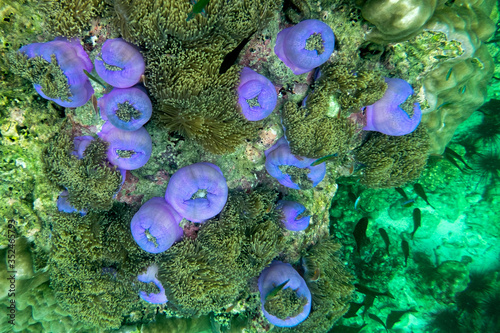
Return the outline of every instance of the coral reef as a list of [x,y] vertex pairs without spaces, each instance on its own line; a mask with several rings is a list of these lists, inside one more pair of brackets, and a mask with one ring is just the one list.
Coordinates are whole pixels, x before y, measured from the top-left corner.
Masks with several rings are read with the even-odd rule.
[[341,246],[330,239],[324,239],[309,249],[303,258],[304,278],[312,295],[312,302],[311,313],[305,321],[291,329],[285,328],[277,328],[276,332],[309,332],[314,333],[327,332],[332,328],[334,324],[348,309],[351,298],[354,288],[351,282],[352,276],[346,272],[338,256],[338,252]]
[[[148,256],[136,246],[127,228],[134,211],[123,205],[117,204],[114,208],[104,214],[90,213],[83,217],[76,214],[54,214],[52,228],[52,246],[49,257],[51,284],[60,305],[77,320],[91,327],[107,329],[120,326],[125,316],[140,307],[137,303],[137,291],[132,282],[131,276],[136,276],[148,263]],[[82,246],[75,247],[75,241]]]
[[55,184],[68,189],[68,200],[70,204],[78,210],[108,210],[113,204],[113,196],[119,188],[121,180],[120,172],[106,165],[106,156],[107,144],[101,140],[96,139],[89,143],[82,159],[79,159],[75,156],[71,154],[74,148],[73,140],[70,135],[65,129],[61,129],[61,132],[52,139],[52,143],[43,153],[42,158],[47,178]]
[[355,154],[356,160],[364,166],[361,181],[364,185],[374,188],[379,188],[398,187],[418,178],[426,165],[429,147],[429,137],[424,126],[420,126],[413,132],[404,136],[390,136],[379,133],[375,133],[369,137],[367,141],[357,148]]
[[356,144],[356,132],[359,132],[359,128],[351,119],[347,118],[351,112],[356,112],[363,106],[372,104],[382,97],[387,86],[384,82],[382,77],[377,76],[374,72],[363,71],[356,74],[352,73],[352,69],[345,66],[334,64],[321,70],[321,76],[315,84],[315,88],[301,107],[292,102],[287,102],[283,109],[283,123],[287,139],[290,144],[291,151],[295,154],[308,157],[319,158],[326,155],[337,154],[341,160]]
[[234,193],[230,195],[226,206],[218,217],[208,221],[200,228],[196,240],[186,238],[181,242],[175,245],[166,253],[167,259],[161,263],[160,273],[158,277],[166,288],[167,299],[175,305],[181,315],[185,316],[207,314],[211,312],[220,312],[235,302],[243,291],[248,290],[248,283],[249,279],[258,275],[265,266],[269,264],[282,248],[283,240],[282,231],[277,214],[273,208],[277,193],[259,189],[248,194],[242,193]]

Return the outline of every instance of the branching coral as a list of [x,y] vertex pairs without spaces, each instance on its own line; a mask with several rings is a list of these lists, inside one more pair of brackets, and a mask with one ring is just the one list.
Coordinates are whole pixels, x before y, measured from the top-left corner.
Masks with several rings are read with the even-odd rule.
[[98,139],[92,141],[88,146],[82,159],[77,159],[77,157],[71,154],[74,148],[73,140],[64,129],[59,134],[52,139],[52,143],[44,152],[42,156],[47,177],[54,183],[59,186],[65,187],[69,193],[68,199],[72,206],[79,210],[106,210],[112,207],[112,198],[120,186],[121,178],[120,173],[116,170],[106,165],[106,156],[107,144]]
[[230,194],[227,204],[219,218],[208,221],[201,228],[195,241],[188,238],[171,248],[166,254],[167,260],[162,263],[159,279],[167,289],[167,297],[183,315],[195,315],[206,314],[212,311],[223,311],[224,307],[236,300],[240,294],[246,290],[249,279],[258,275],[263,268],[278,254],[282,246],[282,233],[278,215],[273,209],[276,193],[263,190],[257,190],[249,194],[239,193]]
[[426,164],[429,147],[429,137],[424,127],[421,125],[413,133],[403,136],[390,136],[379,133],[374,134],[360,147],[355,152],[355,156],[358,162],[364,164],[362,183],[367,186],[374,188],[388,188],[401,186],[419,177]]

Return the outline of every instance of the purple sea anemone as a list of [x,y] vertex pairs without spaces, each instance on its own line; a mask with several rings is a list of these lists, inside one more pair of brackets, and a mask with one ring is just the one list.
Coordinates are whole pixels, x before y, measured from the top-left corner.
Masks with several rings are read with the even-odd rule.
[[285,29],[278,33],[274,50],[279,59],[297,75],[308,72],[326,62],[330,56],[334,49],[335,39],[332,29],[326,24],[318,20],[310,19],[301,22],[294,26]]
[[240,83],[238,87],[238,102],[246,119],[250,121],[256,121],[264,119],[271,114],[275,107],[277,102],[277,94],[275,89],[270,80],[247,67],[242,68]]
[[[304,280],[294,268],[290,264],[277,261],[273,261],[271,265],[263,270],[258,280],[258,287],[260,292],[261,308],[265,316],[270,323],[276,326],[283,327],[293,327],[299,324],[307,318],[311,309],[311,294]],[[283,317],[281,313],[277,315],[269,313],[267,309],[273,308],[267,302],[272,302],[274,297],[279,298],[280,296],[276,291],[276,287],[286,283],[281,290],[290,293],[296,300],[295,304],[299,303],[299,308],[295,310],[296,314],[292,316],[287,316]]]
[[147,94],[140,88],[136,86],[134,87],[122,89],[118,88],[113,89],[110,93],[106,94],[97,101],[100,109],[102,120],[108,120],[113,125],[118,128],[127,131],[135,131],[141,127],[150,119],[152,112],[152,104]]
[[172,244],[182,239],[183,234],[183,230],[179,225],[182,218],[162,197],[153,197],[141,206],[139,210],[134,216],[131,221],[131,232],[134,239],[139,246],[145,251],[152,253],[160,253],[165,251],[172,246]]
[[299,231],[304,230],[308,227],[310,220],[310,215],[305,215],[306,209],[303,205],[299,203],[294,201],[290,201],[280,200],[278,202],[277,209],[282,211],[283,215],[282,221],[286,229],[292,231]]
[[135,131],[126,131],[116,128],[108,121],[103,125],[102,130],[98,134],[103,140],[108,142],[109,146],[107,152],[107,157],[111,164],[115,165],[119,168],[127,170],[132,170],[137,169],[145,165],[151,156],[152,148],[152,142],[149,133],[142,127]]
[[100,55],[96,58],[95,63],[96,73],[107,83],[118,88],[128,88],[138,83],[145,70],[145,65],[143,57],[136,47],[120,38],[108,39],[103,45]]
[[413,94],[413,90],[409,83],[402,79],[396,78],[385,78],[385,82],[389,85],[383,97],[375,103],[364,108],[367,123],[363,130],[380,132],[387,135],[394,136],[399,136],[408,134],[414,131],[420,123],[421,117],[421,111],[419,103],[413,103],[413,114],[411,118],[400,106]]
[[146,273],[137,276],[138,280],[142,282],[147,283],[153,282],[160,291],[156,294],[152,293],[148,294],[141,290],[139,294],[142,299],[150,303],[155,304],[163,304],[169,302],[165,294],[165,290],[161,283],[156,276],[158,272],[158,268],[156,265],[148,266]]
[[51,64],[52,60],[50,56],[55,55],[58,65],[66,78],[69,89],[69,94],[63,96],[61,95],[55,96],[53,92],[49,92],[46,87],[41,85],[42,82],[34,82],[34,89],[44,98],[50,100],[64,107],[78,107],[84,105],[90,98],[94,92],[91,84],[83,70],[91,72],[93,68],[92,63],[77,39],[68,40],[64,38],[59,37],[50,42],[42,43],[34,43],[20,47],[19,52],[24,53],[30,58],[39,56]]
[[202,222],[213,217],[221,212],[227,200],[228,194],[228,188],[224,177],[219,167],[210,163],[202,162],[189,165],[178,170],[173,174],[168,183],[165,198],[181,216],[193,222]]
[[288,143],[284,137],[282,137],[270,148],[265,151],[266,159],[265,167],[270,175],[277,179],[279,183],[287,187],[295,189],[305,189],[315,187],[318,183],[322,181],[326,173],[326,167],[324,162],[315,166],[310,165],[317,160],[312,158],[302,157],[298,158],[291,153]]
[[78,210],[71,205],[68,200],[69,194],[67,190],[63,190],[59,195],[56,203],[57,207],[60,212],[71,213],[77,212],[78,213],[82,216],[86,215],[86,211],[84,210]]

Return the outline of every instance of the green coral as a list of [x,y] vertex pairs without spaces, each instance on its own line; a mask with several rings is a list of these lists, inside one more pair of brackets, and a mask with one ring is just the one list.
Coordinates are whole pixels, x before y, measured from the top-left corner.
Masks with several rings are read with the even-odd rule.
[[418,178],[426,165],[429,151],[429,137],[424,126],[420,125],[415,131],[407,135],[401,136],[390,136],[380,133],[373,133],[365,143],[355,151],[356,160],[363,165],[361,183],[369,187],[376,188],[383,188],[398,187]]
[[124,37],[152,48],[156,45],[163,45],[167,42],[168,36],[187,43],[204,43],[204,39],[211,38],[216,34],[227,36],[229,40],[233,39],[240,40],[246,37],[259,26],[263,24],[282,2],[278,0],[252,1],[246,0],[240,0],[228,2],[224,0],[213,0],[208,3],[205,8],[206,15],[197,15],[188,22],[187,17],[193,7],[188,1],[166,0],[145,1],[137,0],[114,0],[112,4],[115,25],[119,27]]
[[273,297],[267,299],[264,305],[265,310],[269,313],[281,319],[285,319],[289,317],[294,317],[301,313],[304,307],[307,303],[307,297],[299,297],[295,291],[290,288],[286,288],[281,290]]
[[[52,225],[52,247],[50,253],[50,271],[51,285],[62,308],[69,313],[72,317],[88,326],[105,329],[116,328],[120,326],[125,316],[140,309],[142,305],[138,302],[138,289],[133,284],[135,278],[152,260],[152,255],[147,254],[136,245],[130,233],[129,223],[133,215],[134,210],[122,204],[116,204],[111,210],[103,214],[97,213],[90,213],[81,218],[78,214],[55,213]],[[147,286],[146,290],[154,289]]]
[[275,327],[276,332],[281,333],[290,332],[303,333],[319,333],[328,332],[333,326],[335,322],[347,312],[354,288],[352,284],[352,276],[345,271],[344,265],[339,257],[339,251],[342,246],[331,239],[323,239],[306,252],[302,260],[305,271],[304,278],[312,295],[312,301],[311,312],[305,321],[292,328],[281,328]]
[[119,188],[121,181],[121,175],[116,169],[108,166],[106,160],[106,152],[108,144],[99,139],[94,139],[85,150],[83,158],[79,159],[70,153],[74,150],[73,139],[66,130],[63,130],[52,139],[52,143],[44,152],[42,156],[46,174],[49,180],[59,186],[64,187],[69,191],[68,200],[72,206],[78,210],[107,210],[111,208],[112,204],[113,196]]
[[184,315],[199,315],[222,311],[239,298],[245,298],[245,293],[248,293],[248,281],[259,274],[263,268],[271,262],[273,258],[277,256],[282,247],[282,230],[277,213],[273,209],[277,194],[260,189],[248,194],[240,193],[231,193],[226,206],[219,218],[212,219],[201,227],[196,240],[186,239],[174,246],[166,253],[167,259],[162,262],[159,277],[166,289],[169,301]]
[[321,76],[314,90],[307,98],[306,107],[300,107],[292,102],[287,102],[283,109],[283,123],[290,146],[291,151],[297,155],[317,158],[331,154],[337,154],[343,157],[351,148],[355,140],[356,126],[352,121],[346,118],[350,112],[359,110],[363,106],[372,104],[382,97],[387,87],[382,77],[368,71],[362,71],[355,74],[345,66],[333,65],[322,70]]
[[104,1],[100,0],[82,0],[78,1],[68,0],[55,1],[49,0],[42,0],[39,5],[39,10],[44,14],[45,24],[46,22],[45,29],[56,36],[75,37],[81,34],[84,30],[89,28],[91,19],[95,18],[102,14],[104,9]]

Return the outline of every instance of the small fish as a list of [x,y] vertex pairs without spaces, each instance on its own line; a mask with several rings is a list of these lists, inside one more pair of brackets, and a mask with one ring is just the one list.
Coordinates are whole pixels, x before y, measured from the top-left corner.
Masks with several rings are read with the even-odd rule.
[[357,211],[357,208],[359,204],[361,197],[360,195],[356,200],[354,204],[355,211],[356,209]]
[[406,207],[410,207],[415,203],[415,199],[411,199],[409,200],[408,200],[404,202],[400,205],[402,205],[402,207],[408,208]]
[[105,85],[98,79],[87,71],[88,70],[83,69],[84,74],[89,78],[100,85],[105,89],[107,89],[107,86]]
[[390,242],[389,237],[387,233],[384,228],[379,228],[379,232],[381,235],[384,242],[386,246],[386,252],[389,256],[389,250]]
[[320,274],[321,276],[320,272],[321,272],[319,268],[316,268],[314,272],[313,278],[312,276],[310,279],[310,281],[316,281],[320,279]]
[[243,39],[243,40],[236,46],[237,47],[227,54],[225,56],[221,65],[219,69],[219,75],[221,75],[228,71],[235,63],[239,55],[243,49],[251,39],[254,34],[256,31],[255,29],[248,37]]
[[403,316],[407,313],[414,312],[418,312],[414,309],[408,309],[410,310],[400,311],[391,311],[389,315],[387,316],[386,321],[386,325],[388,329],[392,329],[392,328],[396,323],[400,321]]
[[413,186],[416,193],[419,196],[430,206],[433,208],[434,208],[429,202],[425,192],[421,184],[417,183],[416,182]]
[[374,297],[383,296],[389,297],[393,299],[395,299],[395,297],[388,291],[384,292],[380,292],[360,284],[356,284],[354,285],[357,291],[366,295],[369,295]]
[[395,190],[404,198],[402,199],[409,200],[409,199],[407,195],[404,190],[400,187],[396,187]]
[[97,116],[99,116],[99,110],[97,100],[97,96],[96,98],[95,94],[92,94],[91,99],[93,107],[94,110]]
[[368,314],[369,317],[374,320],[381,324],[386,330],[387,332],[387,328],[384,322],[377,316],[373,314]]
[[437,55],[432,57],[436,58],[435,59],[439,60],[444,59],[449,57],[442,55]]
[[445,79],[447,82],[450,77],[453,69],[453,68],[454,67],[451,67],[448,72]]
[[414,229],[412,233],[411,234],[411,239],[413,239],[415,233],[421,225],[421,211],[419,208],[415,208],[413,211],[413,215]]
[[224,311],[227,313],[231,312],[234,308],[235,306],[235,304],[231,305]]
[[286,285],[290,280],[289,278],[288,280],[287,280],[279,285],[274,287],[266,296],[265,299],[266,300],[270,299],[276,296]]
[[205,8],[207,4],[208,4],[210,0],[201,0],[197,1],[192,1],[192,3],[194,2],[191,12],[189,13],[186,19],[186,21],[188,21],[194,18],[196,15],[201,13],[201,14],[205,15]]
[[147,82],[146,77],[143,73],[140,78],[139,82],[144,83],[142,84],[146,87],[147,86]]
[[270,203],[265,212],[266,214],[269,213],[274,205],[273,203]]
[[462,156],[455,152],[455,151],[448,147],[446,147],[445,150],[445,154],[447,154],[456,159],[457,159],[464,164],[465,168],[469,170],[473,170],[465,161]]
[[313,162],[310,166],[315,166],[320,164],[326,161],[338,156],[338,153],[334,153],[336,154],[330,154],[322,157]]
[[353,232],[357,247],[356,249],[358,253],[360,253],[361,247],[367,240],[366,232],[368,224],[368,218],[366,217],[362,217],[358,222],[355,227]]
[[461,88],[460,93],[463,94],[466,92],[466,85],[465,85]]
[[409,243],[405,240],[403,239],[401,244],[403,253],[404,254],[405,262],[405,268],[407,265],[409,254]]
[[449,154],[448,155],[445,149],[445,152],[442,157],[455,166],[462,172],[464,172],[464,169],[459,165],[454,157]]
[[436,108],[436,110],[438,110],[442,107],[444,107],[452,104],[452,102],[445,102],[443,103]]
[[375,300],[375,296],[371,295],[365,295],[365,297],[363,301],[364,307],[363,314],[363,318],[366,313],[373,305]]
[[345,318],[349,318],[356,317],[359,310],[364,304],[365,303],[359,303],[351,302],[349,308],[349,309],[343,317]]

